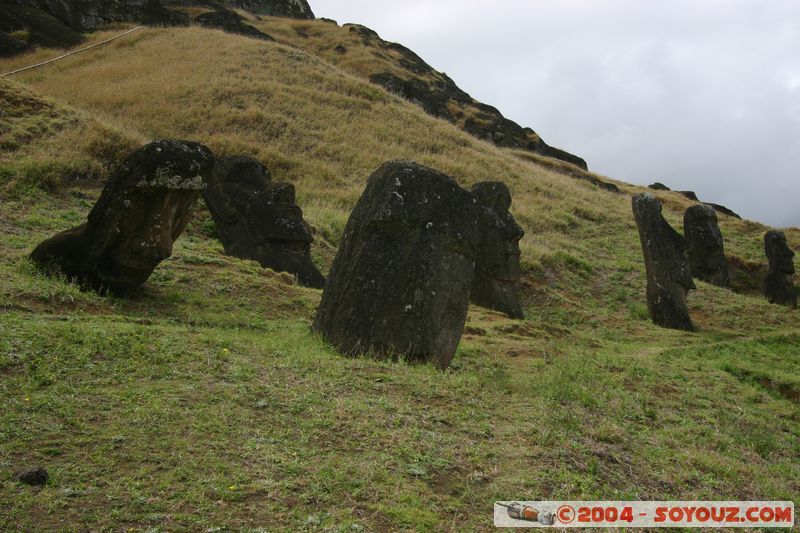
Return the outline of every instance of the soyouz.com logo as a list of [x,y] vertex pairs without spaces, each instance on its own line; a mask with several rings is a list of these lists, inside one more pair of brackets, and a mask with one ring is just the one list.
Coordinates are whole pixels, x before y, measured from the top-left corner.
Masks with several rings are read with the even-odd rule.
[[496,527],[519,528],[544,527],[569,528],[613,528],[617,527],[636,528],[642,527],[655,528],[663,527],[704,528],[792,528],[795,523],[794,502],[751,502],[717,501],[710,502],[692,501],[654,502],[637,501],[631,502],[610,501],[586,502],[550,501],[528,502],[504,501],[494,503],[494,522]]

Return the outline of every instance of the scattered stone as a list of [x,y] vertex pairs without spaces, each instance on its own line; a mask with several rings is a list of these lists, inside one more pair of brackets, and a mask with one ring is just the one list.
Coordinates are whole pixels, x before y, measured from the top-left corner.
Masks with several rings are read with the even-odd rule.
[[46,269],[55,267],[69,278],[102,292],[126,293],[144,283],[158,264],[163,260],[171,256],[173,244],[183,231],[191,218],[191,209],[213,167],[213,156],[209,149],[197,143],[170,140],[151,143],[131,154],[109,179],[100,197],[90,213],[86,224],[63,232],[41,243],[31,254],[31,261]]
[[655,324],[667,328],[691,331],[694,329],[687,308],[686,297],[689,290],[696,288],[692,279],[689,262],[686,256],[686,243],[683,237],[671,227],[661,214],[662,208],[660,203],[650,192],[633,196],[632,206],[639,233],[647,271],[647,303],[651,318]]
[[471,191],[476,198],[481,209],[479,221],[480,240],[471,295],[471,301],[477,305],[503,312],[512,318],[523,319],[524,315],[519,300],[519,284],[521,277],[519,242],[524,235],[524,231],[517,223],[509,211],[512,200],[509,190],[503,182],[482,182],[473,186]]
[[239,34],[247,37],[259,39],[266,41],[275,41],[271,36],[244,22],[244,18],[234,11],[226,10],[219,10],[217,11],[204,13],[199,15],[194,19],[197,24],[209,28],[218,29],[226,32]]
[[336,53],[343,54],[347,53],[347,48],[344,46],[340,44],[335,47],[334,50]]
[[783,232],[773,230],[766,233],[765,238],[765,250],[769,263],[769,269],[763,284],[764,293],[770,303],[787,306],[791,308],[797,308],[797,290],[793,282],[793,276],[795,269],[793,260],[795,253],[788,247],[785,235]]
[[475,267],[479,210],[475,197],[446,175],[412,162],[394,161],[383,164],[370,178],[366,189],[350,216],[314,322],[314,329],[344,353],[392,354],[414,361],[430,361],[443,370],[450,364],[464,329]]
[[15,475],[16,480],[20,483],[32,486],[45,486],[49,478],[49,474],[45,468],[39,467],[33,469],[17,472]]
[[693,277],[721,287],[730,287],[730,280],[728,266],[724,251],[724,241],[718,223],[716,212],[711,206],[704,204],[690,206],[684,216],[684,235],[688,245],[688,253]]
[[741,219],[742,217],[730,209],[722,205],[717,204],[708,202],[704,202],[708,205],[714,208],[717,212],[734,218]]
[[318,21],[338,26],[338,22],[336,20],[328,18],[322,17],[317,19]]
[[313,241],[312,229],[303,219],[302,210],[296,205],[294,185],[272,182],[269,172],[260,162],[250,157],[233,156],[217,159],[208,186],[202,194],[213,217],[226,253],[236,257],[258,261],[261,266],[277,271],[295,274],[302,285],[317,288],[323,288],[326,280],[314,265],[310,255],[310,246]]
[[699,201],[699,199],[694,191],[677,191],[678,193],[691,200],[695,201]]
[[655,182],[647,187],[654,190],[666,191],[670,191],[671,189],[665,185],[659,182]]

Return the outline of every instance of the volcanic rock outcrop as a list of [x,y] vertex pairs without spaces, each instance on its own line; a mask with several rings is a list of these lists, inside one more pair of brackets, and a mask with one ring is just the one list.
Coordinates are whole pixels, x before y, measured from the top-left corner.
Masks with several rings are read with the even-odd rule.
[[795,254],[788,246],[784,232],[772,230],[766,233],[764,240],[765,244],[765,250],[769,263],[769,269],[764,281],[763,287],[764,293],[770,303],[787,306],[791,308],[797,308],[797,290],[793,282],[793,275],[795,271],[793,258]]
[[391,58],[393,69],[382,72],[375,72],[368,78],[373,82],[422,107],[428,114],[448,120],[474,136],[488,141],[498,146],[524,150],[568,162],[586,170],[588,165],[582,158],[548,145],[533,129],[523,127],[503,116],[498,109],[477,101],[457,86],[455,82],[445,74],[434,69],[415,53],[403,45],[383,40],[375,31],[359,24],[345,24],[349,32],[359,37],[362,43],[372,49],[377,56]]
[[686,256],[686,243],[683,237],[673,229],[661,214],[662,208],[660,203],[650,192],[633,196],[632,207],[639,233],[647,271],[647,301],[650,317],[655,324],[666,328],[690,331],[694,329],[687,307],[686,300],[688,291],[695,288],[691,275],[689,262]]
[[31,254],[31,261],[46,269],[56,267],[68,277],[102,292],[126,293],[144,283],[158,264],[171,255],[174,242],[183,232],[191,217],[191,209],[213,168],[214,158],[209,149],[197,143],[181,141],[159,141],[147,145],[131,154],[110,178],[97,202],[89,214],[87,223],[59,234],[41,243]]
[[310,6],[306,0],[228,0],[226,3],[231,6],[243,9],[256,14],[261,15],[313,20],[315,17]]
[[300,284],[321,289],[326,281],[314,265],[310,255],[310,246],[313,241],[312,229],[303,219],[302,210],[296,205],[294,185],[272,182],[269,172],[259,161],[244,155],[218,158],[208,186],[203,192],[204,199],[213,217],[221,240],[227,254],[240,258],[254,260],[266,268],[296,274]]
[[477,198],[480,209],[479,228],[480,238],[471,295],[471,301],[477,305],[502,312],[513,318],[524,319],[519,299],[519,284],[521,277],[519,242],[524,235],[524,231],[517,223],[509,211],[512,201],[511,195],[506,185],[501,182],[482,182],[473,186],[471,192]]
[[225,9],[221,9],[216,11],[204,13],[199,15],[194,19],[195,23],[203,26],[209,28],[219,29],[226,32],[238,34],[267,41],[271,41],[275,40],[271,36],[244,22],[244,18],[237,13],[233,11]]
[[369,178],[367,186],[349,219],[314,322],[314,329],[344,353],[393,354],[414,361],[430,361],[443,370],[450,364],[464,330],[473,279],[477,245],[479,209],[475,197],[446,175],[411,162],[393,161],[384,164]]
[[684,216],[684,235],[688,245],[688,254],[693,277],[721,287],[729,287],[730,281],[728,266],[724,251],[724,241],[718,223],[716,212],[713,207],[705,204],[700,204],[689,207]]

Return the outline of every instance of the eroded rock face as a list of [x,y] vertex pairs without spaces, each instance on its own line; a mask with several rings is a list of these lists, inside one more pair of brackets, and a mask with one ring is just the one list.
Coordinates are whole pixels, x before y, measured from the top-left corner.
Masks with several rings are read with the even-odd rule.
[[366,189],[350,216],[315,319],[314,328],[343,353],[392,354],[416,361],[429,361],[444,369],[450,364],[463,332],[475,269],[479,210],[475,197],[446,175],[411,162],[393,161],[382,165],[369,179]]
[[718,223],[716,212],[712,206],[700,204],[689,207],[684,216],[684,235],[688,245],[688,253],[693,277],[721,287],[729,287],[730,279],[728,267],[724,251],[724,241]]
[[226,253],[236,257],[258,261],[265,268],[296,274],[300,283],[308,287],[322,288],[326,280],[314,265],[310,255],[310,246],[313,241],[312,230],[303,218],[301,209],[296,205],[294,185],[272,182],[269,172],[260,162],[250,157],[234,156],[217,159],[208,187],[202,193],[214,220]]
[[763,284],[764,293],[770,303],[787,306],[791,308],[797,308],[797,290],[793,282],[793,276],[795,269],[793,260],[795,253],[788,247],[785,234],[779,231],[768,231],[764,238],[765,250],[769,263],[769,269]]
[[196,23],[205,27],[217,29],[230,33],[235,33],[249,37],[269,41],[275,40],[271,36],[244,22],[244,18],[234,11],[222,9],[217,11],[204,13],[199,15],[194,19]]
[[686,243],[683,237],[675,231],[663,217],[661,203],[650,193],[634,195],[632,202],[633,213],[638,229],[647,271],[647,302],[650,315],[655,324],[666,328],[692,331],[693,327],[686,303],[688,291],[695,288],[686,254]]
[[236,7],[261,15],[313,20],[315,18],[311,8],[306,0],[228,0],[226,4]]
[[41,243],[31,254],[31,260],[45,268],[55,266],[69,278],[103,292],[125,293],[142,285],[161,261],[171,256],[173,244],[184,230],[191,217],[191,209],[212,170],[214,158],[209,149],[197,143],[181,141],[159,141],[147,145],[130,155],[111,177],[88,217],[88,223],[59,234]]
[[524,235],[524,231],[517,223],[509,211],[512,201],[510,192],[503,182],[482,182],[473,186],[471,192],[477,198],[480,209],[479,227],[480,239],[471,296],[471,301],[477,305],[502,312],[513,318],[523,319],[524,316],[519,299],[519,285],[521,277],[519,242]]

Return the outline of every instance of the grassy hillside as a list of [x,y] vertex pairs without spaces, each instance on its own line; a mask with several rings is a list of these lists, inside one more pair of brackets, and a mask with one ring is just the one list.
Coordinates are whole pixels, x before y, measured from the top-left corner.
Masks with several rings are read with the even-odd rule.
[[[800,499],[800,314],[702,283],[689,298],[698,333],[673,332],[653,327],[646,318],[643,263],[627,195],[612,194],[476,139],[360,78],[355,67],[339,64],[322,50],[269,43],[197,28],[144,31],[97,50],[0,83],[4,113],[0,118],[0,397],[5,408],[0,413],[0,529],[232,529],[360,531],[393,530],[490,530],[492,500],[512,498],[659,499]],[[299,202],[316,233],[314,260],[327,271],[349,214],[370,173],[387,159],[412,159],[448,173],[465,185],[490,178],[506,181],[514,195],[513,214],[528,233],[523,242],[525,322],[474,308],[453,368],[443,373],[424,367],[341,357],[307,329],[321,293],[299,287],[290,278],[224,255],[203,205],[175,250],[140,292],[127,299],[103,298],[38,274],[24,258],[41,239],[84,220],[109,170],[136,145],[160,137],[190,138],[206,143],[218,154],[249,154],[264,160],[276,179],[296,183]],[[720,216],[729,256],[744,264],[763,263],[763,225]],[[28,464],[48,466],[52,480],[41,492],[12,482],[13,469]],[[670,192],[660,193],[670,221],[677,227],[689,200]],[[50,55],[44,51],[0,62],[2,72]],[[281,37],[276,25],[295,25],[278,20],[261,29]],[[795,250],[800,246],[800,230],[787,233]],[[336,26],[305,22],[315,32]],[[615,181],[627,194],[641,190]]]

